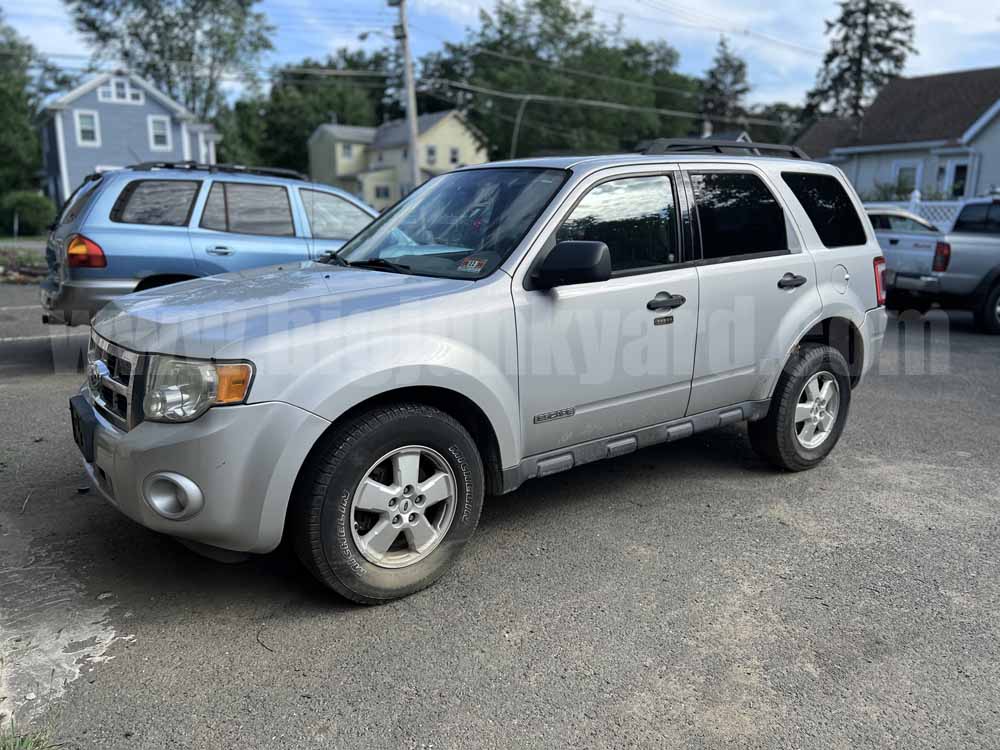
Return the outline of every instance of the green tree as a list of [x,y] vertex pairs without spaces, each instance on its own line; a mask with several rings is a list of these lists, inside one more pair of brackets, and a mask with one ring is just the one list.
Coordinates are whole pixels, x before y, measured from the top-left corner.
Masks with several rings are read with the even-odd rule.
[[807,96],[807,110],[810,115],[824,113],[860,120],[866,108],[885,84],[902,73],[908,54],[915,54],[913,13],[897,0],[841,0],[837,20],[826,22],[826,32],[830,39],[830,45],[818,74],[815,87]]
[[[447,81],[469,82],[477,86],[500,91],[608,101],[629,105],[688,111],[698,110],[697,82],[676,72],[678,52],[666,42],[646,43],[624,37],[621,21],[611,26],[595,21],[593,9],[567,0],[498,0],[492,12],[481,11],[479,28],[468,29],[463,43],[446,43],[442,51],[426,55],[421,62],[422,95],[418,104],[423,111],[458,107],[485,136],[495,158],[509,156],[512,138],[523,100],[462,90]],[[645,112],[621,111],[529,99],[522,109],[515,156],[543,153],[612,151],[631,147],[645,139],[686,134],[692,126],[692,119]]]
[[744,99],[751,90],[747,78],[747,63],[731,50],[725,37],[721,35],[712,67],[707,71],[701,87],[701,113],[710,121],[721,119],[728,120],[738,119],[746,114]]
[[778,124],[770,125],[751,124],[748,131],[753,141],[772,143],[791,143],[800,133],[803,129],[803,121],[804,111],[802,106],[778,102],[770,104],[753,106],[749,111],[750,116],[754,118],[773,121]]
[[33,46],[6,23],[0,9],[0,103],[0,154],[0,196],[10,191],[36,189],[41,159],[40,147],[35,119],[44,96],[71,83],[73,78],[61,73],[39,56]]
[[255,10],[256,0],[64,0],[77,28],[97,51],[97,57],[119,62],[186,106],[201,119],[209,119],[222,103],[221,86],[225,79],[254,81],[261,54],[273,48],[269,37],[273,31],[264,14]]

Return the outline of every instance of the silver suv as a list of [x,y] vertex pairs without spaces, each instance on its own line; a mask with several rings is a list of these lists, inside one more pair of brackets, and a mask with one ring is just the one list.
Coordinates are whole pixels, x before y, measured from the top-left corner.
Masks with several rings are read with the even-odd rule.
[[71,402],[74,433],[95,484],[112,504],[144,526],[199,545],[253,553],[269,552],[287,535],[305,564],[325,585],[357,602],[376,603],[407,595],[432,583],[453,564],[476,527],[485,496],[513,491],[524,481],[746,420],[752,445],[768,462],[792,472],[814,467],[832,451],[846,422],[853,390],[878,356],[886,325],[882,258],[859,200],[839,170],[777,146],[657,141],[644,154],[509,161],[463,169],[430,180],[327,258],[200,279],[117,299],[94,319],[87,386]]

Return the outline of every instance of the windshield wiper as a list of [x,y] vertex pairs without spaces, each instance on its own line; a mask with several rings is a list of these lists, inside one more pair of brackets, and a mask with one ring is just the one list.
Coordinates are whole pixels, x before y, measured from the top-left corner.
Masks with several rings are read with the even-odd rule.
[[347,267],[347,266],[351,265],[335,251],[327,251],[320,256],[317,260],[317,262]]
[[346,262],[350,267],[363,267],[388,270],[394,272],[408,274],[411,268],[409,265],[398,263],[382,258],[370,258],[358,261]]

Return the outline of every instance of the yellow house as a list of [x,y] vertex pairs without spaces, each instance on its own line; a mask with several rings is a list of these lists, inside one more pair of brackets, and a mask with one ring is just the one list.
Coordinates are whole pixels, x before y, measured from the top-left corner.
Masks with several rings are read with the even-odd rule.
[[[319,126],[308,140],[310,173],[313,180],[333,185],[352,192],[380,211],[393,204],[414,188],[409,183],[407,129],[405,119],[387,121],[378,127],[361,127],[332,123]],[[465,165],[488,162],[488,152],[482,136],[456,109],[418,116],[418,162],[423,180]]]

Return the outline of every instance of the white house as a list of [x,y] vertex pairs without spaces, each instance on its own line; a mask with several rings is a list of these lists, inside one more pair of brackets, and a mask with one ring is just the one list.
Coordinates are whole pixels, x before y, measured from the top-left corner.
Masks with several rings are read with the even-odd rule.
[[888,197],[887,193],[894,192],[903,199],[917,187],[925,198],[951,200],[981,195],[1000,187],[1000,67],[909,78],[898,78],[887,85],[871,105],[860,123],[843,120],[823,119],[813,124],[796,142],[810,157],[840,166],[863,197]]

